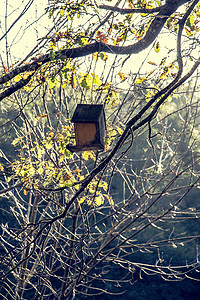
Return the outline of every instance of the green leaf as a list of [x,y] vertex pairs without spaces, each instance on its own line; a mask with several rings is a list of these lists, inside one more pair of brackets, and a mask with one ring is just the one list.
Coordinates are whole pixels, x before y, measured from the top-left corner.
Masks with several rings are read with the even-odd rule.
[[86,89],[90,89],[92,86],[92,79],[91,75],[87,74],[85,74],[82,79],[81,82],[81,86]]
[[192,30],[194,30],[194,24],[195,18],[193,14],[190,14],[190,15],[187,20],[186,22],[186,26],[187,26]]
[[105,61],[108,59],[108,55],[102,52],[99,54],[99,55],[102,60]]

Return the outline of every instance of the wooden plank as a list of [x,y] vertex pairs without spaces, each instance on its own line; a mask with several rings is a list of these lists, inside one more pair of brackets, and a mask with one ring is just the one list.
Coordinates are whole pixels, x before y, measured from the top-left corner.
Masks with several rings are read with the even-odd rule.
[[90,123],[75,123],[75,132],[76,144],[77,146],[86,145],[93,143],[95,141],[96,133],[96,124]]

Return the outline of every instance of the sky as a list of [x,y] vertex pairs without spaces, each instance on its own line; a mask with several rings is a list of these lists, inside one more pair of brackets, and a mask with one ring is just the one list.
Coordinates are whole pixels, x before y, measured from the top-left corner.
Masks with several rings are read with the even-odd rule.
[[[48,2],[48,0],[10,0],[0,0],[4,3],[1,4],[0,17],[0,39],[5,34],[6,30],[9,30],[7,37],[0,40],[0,54],[3,60],[7,60],[6,55],[6,43],[9,54],[9,64],[13,64],[15,60],[24,58],[31,49],[36,45],[39,38],[47,33],[51,25],[51,22],[48,18],[47,14],[44,14],[44,10]],[[18,22],[18,17],[24,12],[24,13]],[[25,12],[26,7],[30,8]],[[38,22],[35,21],[40,18]],[[13,27],[12,26],[13,23],[15,23]]]

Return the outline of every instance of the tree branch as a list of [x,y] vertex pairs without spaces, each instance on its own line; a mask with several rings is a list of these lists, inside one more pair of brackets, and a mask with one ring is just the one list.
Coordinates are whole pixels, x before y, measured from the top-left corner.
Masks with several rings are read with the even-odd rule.
[[120,14],[139,13],[146,13],[148,14],[158,12],[163,8],[166,7],[166,4],[162,6],[150,9],[142,8],[121,8],[114,6],[115,7],[108,5],[103,4],[98,6],[100,7],[98,8],[108,10],[115,12],[119,12]]
[[1,102],[4,98],[8,97],[14,93],[18,90],[22,88],[27,85],[30,81],[33,75],[32,73],[31,75],[30,75],[25,79],[21,79],[20,81],[13,85],[11,87],[4,91],[0,94],[0,100]]
[[0,191],[0,195],[3,194],[4,194],[24,184],[22,183],[24,182],[20,182],[14,185],[4,189]]
[[[147,32],[145,36],[139,41],[131,45],[126,46],[122,46],[110,45],[100,42],[96,42],[92,44],[81,47],[66,49],[59,51],[55,52],[55,60],[62,58],[77,58],[86,56],[96,52],[102,52],[124,55],[129,54],[135,54],[140,52],[150,46],[156,38],[162,29],[165,23],[169,16],[175,12],[180,5],[184,3],[189,2],[189,0],[174,1],[168,0],[165,5],[160,8],[160,12],[155,17],[151,23]],[[5,75],[0,78],[0,84],[4,84],[13,78],[17,75],[29,71],[35,71],[42,65],[52,60],[51,56],[48,54],[42,56],[37,60],[33,62],[17,68]],[[26,80],[22,79],[15,85],[0,94],[0,101],[9,96],[19,89],[26,85],[30,81],[32,76],[29,76]]]
[[109,10],[115,12],[119,12],[120,14],[124,14],[133,13],[131,14],[138,13],[142,13],[149,14],[157,12],[159,12],[163,9],[166,9],[170,7],[168,6],[175,5],[179,4],[177,5],[179,6],[190,1],[191,0],[180,0],[182,1],[174,0],[166,0],[166,2],[164,5],[157,7],[148,9],[144,8],[120,8],[115,6],[105,5],[106,4],[99,5],[100,10],[101,9],[104,9]]

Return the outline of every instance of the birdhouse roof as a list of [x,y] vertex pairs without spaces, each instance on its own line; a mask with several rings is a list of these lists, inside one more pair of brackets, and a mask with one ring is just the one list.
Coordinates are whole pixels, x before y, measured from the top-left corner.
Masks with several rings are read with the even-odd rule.
[[103,117],[105,123],[105,115],[103,105],[85,104],[78,104],[75,111],[73,116],[71,120],[74,123],[96,123],[99,121],[100,117]]

